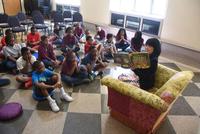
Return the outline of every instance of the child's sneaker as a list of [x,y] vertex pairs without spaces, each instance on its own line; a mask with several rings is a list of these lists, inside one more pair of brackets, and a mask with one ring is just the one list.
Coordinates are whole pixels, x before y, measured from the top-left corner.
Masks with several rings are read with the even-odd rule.
[[55,100],[54,100],[50,102],[49,103],[49,104],[53,112],[58,112],[60,110],[58,106],[57,105]]
[[61,99],[65,99],[63,100],[68,101],[70,102],[74,100],[73,98],[66,93],[61,95]]

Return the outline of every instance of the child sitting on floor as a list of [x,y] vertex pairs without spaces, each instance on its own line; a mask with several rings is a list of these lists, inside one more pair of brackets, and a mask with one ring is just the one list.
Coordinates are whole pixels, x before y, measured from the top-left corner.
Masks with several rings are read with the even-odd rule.
[[38,32],[37,31],[35,27],[33,27],[35,26],[31,27],[31,34],[30,32],[27,36],[27,46],[31,48],[32,51],[37,51],[39,47],[40,39],[40,33]]
[[8,71],[10,71],[15,74],[16,74],[17,71],[16,68],[17,70],[16,66],[17,68],[16,64],[16,60],[20,57],[21,53],[21,48],[26,46],[24,45],[26,44],[16,44],[15,41],[14,37],[11,33],[11,35],[6,36],[5,40],[6,42],[6,46],[3,47],[3,53],[6,58],[5,64]]
[[11,29],[6,29],[5,34],[6,35],[2,37],[0,47],[0,60],[4,60],[5,56],[4,58],[3,51],[2,50],[5,45],[6,47],[6,41],[5,40],[6,36],[13,34],[12,33]]
[[82,59],[81,64],[85,65],[90,76],[94,76],[95,73],[95,75],[98,74],[100,75],[104,72],[101,72],[107,67],[107,63],[101,61],[103,60],[99,59],[98,51],[95,46],[91,46],[87,55]]
[[1,40],[0,50],[0,52],[5,45],[6,45],[6,41],[5,40],[6,36],[13,34],[12,33],[11,29],[6,29],[5,34],[4,38],[3,36]]
[[57,45],[55,46],[60,47],[62,44],[62,38],[60,36],[60,31],[62,30],[58,24],[55,24],[54,27],[53,34],[50,36],[49,41],[49,43],[50,41],[52,45]]
[[41,38],[41,42],[39,47],[38,50],[38,59],[42,61],[44,61],[42,62],[46,65],[44,66],[48,68],[51,70],[59,66],[63,62],[64,58],[64,56],[56,56],[52,45],[48,43],[48,39],[47,36],[43,35]]
[[24,88],[28,88],[32,86],[32,81],[31,77],[32,69],[32,65],[36,60],[37,59],[33,56],[32,56],[30,51],[27,47],[23,47],[21,50],[22,57],[21,55],[21,57],[17,59],[16,64],[17,62],[17,68],[21,74],[22,75],[18,75],[16,78],[17,81],[23,84],[21,86]]
[[70,49],[73,50],[76,54],[80,49],[80,48],[78,44],[78,41],[75,36],[74,36],[72,27],[68,27],[65,32],[66,34],[63,39],[63,43],[62,46],[61,51],[65,52],[68,50],[66,49]]
[[89,29],[86,29],[84,34],[80,40],[78,41],[81,43],[86,43],[86,38],[87,36],[91,36],[91,33]]
[[113,34],[109,34],[111,33],[107,34],[107,39],[103,45],[104,47],[103,51],[105,56],[112,57],[113,58],[115,53],[117,53],[117,50],[114,42],[114,38]]
[[99,44],[97,44],[97,42],[93,40],[92,36],[87,36],[86,38],[86,42],[84,48],[84,53],[87,54],[88,53],[91,46],[95,46],[99,52],[101,49],[101,45]]
[[80,23],[77,23],[73,26],[75,26],[74,33],[74,34],[78,41],[81,39],[84,34],[83,28],[81,27]]
[[142,37],[142,32],[140,31],[136,31],[135,35],[134,36],[131,40],[131,45],[128,49],[127,47],[127,51],[131,53],[132,52],[141,52],[142,48],[144,48],[144,43],[143,45],[144,39]]
[[96,25],[96,34],[94,38],[98,41],[102,43],[105,41],[106,34],[104,30],[99,26]]
[[98,52],[99,58],[106,62],[109,62],[105,59],[104,55],[103,50],[103,48],[101,44],[97,44],[97,43],[95,40],[94,42],[92,36],[87,36],[86,38],[86,42],[84,47],[85,55],[88,53],[91,46],[95,46],[97,48]]
[[53,72],[45,68],[44,64],[40,61],[35,61],[33,65],[34,70],[36,70],[32,73],[33,89],[33,98],[37,100],[41,100],[46,99],[49,101],[49,104],[52,110],[52,111],[57,112],[59,111],[59,107],[57,106],[56,101],[50,96],[54,93],[52,92],[57,89],[60,90],[60,97],[66,101],[73,101],[73,98],[67,94],[62,86],[60,81],[59,78],[58,74],[56,74]]
[[117,49],[122,49],[122,51],[125,51],[130,45],[130,44],[127,39],[127,37],[126,30],[124,28],[120,28],[116,36],[116,44],[115,44]]
[[87,70],[82,67],[78,64],[78,62],[77,58],[75,54],[72,50],[68,50],[66,54],[66,57],[64,62],[63,63],[61,71],[61,77],[62,81],[71,86],[79,85],[84,83],[88,83],[91,81],[88,79],[88,75]]

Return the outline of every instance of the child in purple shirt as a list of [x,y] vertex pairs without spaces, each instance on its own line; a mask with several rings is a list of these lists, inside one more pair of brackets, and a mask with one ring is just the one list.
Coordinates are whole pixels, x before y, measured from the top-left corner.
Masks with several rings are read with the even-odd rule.
[[75,36],[74,36],[72,27],[68,27],[65,32],[66,34],[63,39],[63,43],[62,46],[61,51],[66,52],[67,49],[70,49],[74,51],[74,52],[78,52],[80,49],[79,44],[78,46],[78,42]]
[[101,27],[96,25],[96,30],[97,32],[94,38],[98,41],[100,42],[104,42],[105,40],[106,34],[104,30],[102,29],[101,28]]
[[90,82],[90,80],[88,78],[88,74],[86,68],[83,68],[85,67],[79,65],[76,55],[72,50],[68,50],[66,54],[66,57],[64,62],[63,63],[61,71],[61,78],[63,82],[64,82],[68,85],[72,86],[79,85],[81,84]]
[[81,27],[80,23],[77,23],[73,26],[75,27],[74,32],[74,34],[79,42],[80,38],[81,39],[84,34],[83,28]]
[[61,64],[64,59],[64,57],[62,56],[56,56],[53,50],[53,46],[52,45],[48,43],[48,39],[47,36],[43,35],[41,38],[41,42],[39,47],[38,50],[38,59],[42,61],[44,61],[42,62],[46,65],[44,66],[52,70],[53,69],[56,67],[57,67]]

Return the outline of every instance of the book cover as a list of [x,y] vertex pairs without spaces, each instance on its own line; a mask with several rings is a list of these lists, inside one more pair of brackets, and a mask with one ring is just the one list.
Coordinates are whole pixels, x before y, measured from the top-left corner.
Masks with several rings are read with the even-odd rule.
[[129,67],[130,61],[129,54],[127,53],[116,53],[118,54],[114,54],[114,63],[122,64],[120,65],[123,67],[127,67],[125,68]]
[[129,55],[131,66],[133,66],[135,68],[139,68],[143,69],[148,68],[150,67],[150,63],[149,54],[146,52],[138,52],[136,53],[132,53]]
[[130,65],[134,67],[135,68],[143,68],[141,69],[149,68],[150,64],[149,56],[147,52],[135,52],[133,53],[129,53],[131,54],[125,53],[120,53],[114,54],[114,62],[120,64],[121,64],[122,67],[130,67]]

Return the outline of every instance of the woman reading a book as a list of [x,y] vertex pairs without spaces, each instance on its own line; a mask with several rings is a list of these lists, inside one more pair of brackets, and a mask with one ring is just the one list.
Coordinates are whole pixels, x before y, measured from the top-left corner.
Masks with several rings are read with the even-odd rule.
[[152,88],[154,86],[155,80],[155,76],[158,64],[158,58],[161,52],[161,45],[159,40],[155,38],[151,38],[146,41],[146,51],[148,52],[150,59],[150,67],[146,69],[137,69],[133,67],[135,66],[132,66],[132,69],[137,76],[138,74],[140,87],[141,88],[145,90],[148,90]]

